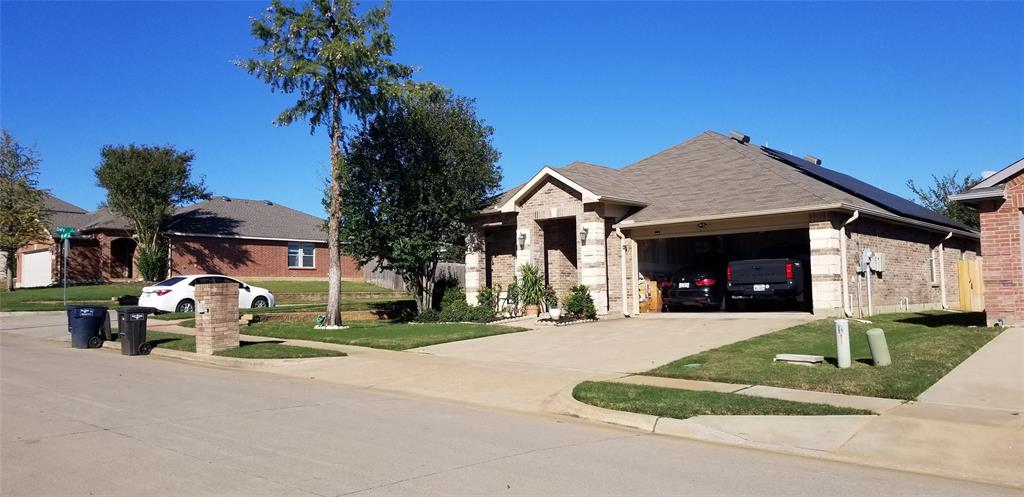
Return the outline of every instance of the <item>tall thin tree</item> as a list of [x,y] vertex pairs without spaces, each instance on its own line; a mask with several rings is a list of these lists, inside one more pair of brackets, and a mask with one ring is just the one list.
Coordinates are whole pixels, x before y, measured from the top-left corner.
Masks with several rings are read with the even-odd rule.
[[329,252],[329,289],[325,326],[341,326],[340,228],[347,114],[362,123],[390,104],[394,86],[412,74],[413,68],[390,61],[395,45],[386,23],[390,12],[390,1],[379,7],[369,8],[361,15],[357,13],[357,3],[350,0],[311,0],[301,8],[286,5],[279,0],[274,0],[262,17],[251,19],[252,33],[262,44],[255,49],[256,57],[237,61],[238,65],[271,86],[272,91],[300,94],[295,103],[280,113],[274,123],[287,126],[298,120],[308,119],[311,135],[321,126],[326,127],[330,145],[331,173],[329,191],[327,233]]

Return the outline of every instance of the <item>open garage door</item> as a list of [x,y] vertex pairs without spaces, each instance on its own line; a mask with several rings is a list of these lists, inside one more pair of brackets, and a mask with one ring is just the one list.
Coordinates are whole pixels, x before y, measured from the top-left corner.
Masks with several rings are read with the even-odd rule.
[[52,282],[52,260],[51,253],[47,250],[42,251],[22,254],[21,261],[22,266],[20,272],[21,278],[19,286],[23,288],[49,286]]
[[[660,289],[665,301],[672,310],[695,308],[769,310],[811,310],[810,259],[809,231],[804,228],[711,235],[681,236],[638,240],[638,269],[650,283]],[[802,262],[803,294],[774,302],[752,305],[747,302],[727,298],[726,281],[729,262],[755,259],[793,259]],[[670,295],[679,297],[674,300]]]

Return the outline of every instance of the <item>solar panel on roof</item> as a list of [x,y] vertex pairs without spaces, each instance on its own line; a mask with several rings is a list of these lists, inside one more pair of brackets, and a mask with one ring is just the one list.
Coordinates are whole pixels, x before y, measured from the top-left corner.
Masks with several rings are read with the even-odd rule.
[[816,165],[795,156],[763,146],[760,149],[767,155],[798,169],[808,175],[846,192],[879,205],[893,212],[906,217],[963,230],[971,230],[972,228],[901,197],[895,195],[845,174]]

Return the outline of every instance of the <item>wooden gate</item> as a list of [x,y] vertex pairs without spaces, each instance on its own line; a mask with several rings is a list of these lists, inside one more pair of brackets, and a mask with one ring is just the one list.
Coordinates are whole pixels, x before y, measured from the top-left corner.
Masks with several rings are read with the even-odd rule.
[[984,287],[982,275],[982,259],[979,258],[971,260],[962,260],[958,261],[958,274],[960,309],[964,311],[979,312],[985,310],[984,301]]

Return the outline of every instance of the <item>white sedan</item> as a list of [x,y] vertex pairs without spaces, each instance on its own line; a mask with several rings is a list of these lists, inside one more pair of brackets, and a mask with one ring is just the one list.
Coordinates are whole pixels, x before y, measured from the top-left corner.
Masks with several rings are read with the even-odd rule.
[[224,283],[236,283],[239,287],[239,308],[253,308],[274,307],[276,303],[274,295],[267,289],[248,285],[238,280],[221,275],[203,275],[176,276],[143,288],[138,305],[146,307],[153,307],[160,311],[171,312],[195,312],[195,284]]

